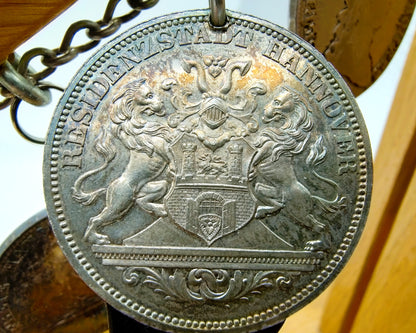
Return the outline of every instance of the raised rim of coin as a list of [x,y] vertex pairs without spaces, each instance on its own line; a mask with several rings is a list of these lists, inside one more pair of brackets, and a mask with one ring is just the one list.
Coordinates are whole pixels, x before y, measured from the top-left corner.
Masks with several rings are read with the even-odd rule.
[[46,219],[48,217],[47,214],[46,209],[43,209],[18,226],[0,245],[0,255],[1,257],[4,253],[10,246],[14,241],[23,235],[25,231],[37,224],[40,220]]

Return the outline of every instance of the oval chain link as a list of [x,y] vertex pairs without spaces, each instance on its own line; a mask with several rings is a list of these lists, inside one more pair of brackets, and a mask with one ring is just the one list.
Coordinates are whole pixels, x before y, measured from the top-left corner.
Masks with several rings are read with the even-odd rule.
[[[24,138],[30,141],[42,144],[42,140],[35,139],[24,131],[20,126],[17,119],[17,110],[19,105],[22,100],[34,105],[47,105],[50,101],[50,96],[49,87],[43,84],[42,80],[52,74],[56,68],[69,62],[79,54],[87,51],[95,47],[101,40],[115,33],[120,27],[124,23],[131,20],[140,14],[140,11],[153,7],[159,0],[126,0],[132,10],[125,14],[114,17],[115,9],[121,0],[109,0],[102,19],[97,21],[85,20],[78,21],[70,25],[65,34],[59,47],[54,49],[49,49],[40,47],[29,50],[16,62],[17,56],[11,55],[6,63],[0,65],[0,94],[4,97],[0,102],[0,110],[10,105],[13,125]],[[84,44],[72,45],[73,38],[83,29],[86,35],[90,40]],[[41,57],[40,62],[46,67],[39,71],[34,71],[30,66],[30,62],[37,57]],[[33,91],[40,91],[40,94],[28,94],[28,87],[33,87]],[[10,75],[4,75],[4,71],[9,71]],[[7,88],[13,86],[13,91]]]

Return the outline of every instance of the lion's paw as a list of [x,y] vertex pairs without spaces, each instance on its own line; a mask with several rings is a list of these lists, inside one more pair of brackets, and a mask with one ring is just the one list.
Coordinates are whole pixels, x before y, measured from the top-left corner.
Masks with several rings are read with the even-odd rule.
[[88,234],[87,239],[89,242],[98,245],[102,245],[111,244],[111,242],[108,236],[106,235],[95,232],[92,232]]
[[168,215],[166,209],[165,211],[164,205],[158,204],[154,204],[152,208],[152,213],[156,215],[158,217],[166,217]]
[[259,206],[256,211],[255,216],[256,219],[262,219],[267,217],[276,213],[283,207],[283,204],[280,208],[280,206]]
[[168,216],[167,211],[163,209],[163,210],[156,211],[155,214],[156,216],[160,217],[164,217]]
[[312,240],[307,242],[304,248],[307,251],[313,251],[311,252],[322,251],[327,250],[328,246],[321,240]]

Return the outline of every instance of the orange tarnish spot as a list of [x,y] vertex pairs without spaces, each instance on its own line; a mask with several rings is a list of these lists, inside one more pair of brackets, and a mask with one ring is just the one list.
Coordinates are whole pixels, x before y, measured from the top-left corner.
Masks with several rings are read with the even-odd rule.
[[252,66],[249,72],[243,77],[235,81],[237,89],[244,89],[245,86],[250,85],[250,82],[256,80],[263,80],[267,83],[269,91],[273,91],[277,86],[281,84],[283,80],[283,76],[279,70],[275,67],[270,67],[263,63],[258,62]]
[[196,78],[195,79],[194,75],[184,72],[178,76],[178,81],[179,85],[184,86],[191,84],[193,83],[191,82],[195,82]]

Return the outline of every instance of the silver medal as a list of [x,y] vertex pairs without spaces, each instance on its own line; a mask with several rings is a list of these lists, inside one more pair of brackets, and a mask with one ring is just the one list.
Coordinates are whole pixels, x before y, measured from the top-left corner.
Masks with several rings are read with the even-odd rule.
[[164,16],[139,25],[107,44],[82,67],[70,84],[58,106],[52,121],[45,151],[45,194],[53,229],[67,257],[84,281],[109,304],[139,321],[157,328],[172,331],[217,330],[252,331],[276,324],[315,298],[334,278],[351,254],[365,223],[371,191],[372,171],[371,151],[363,119],[351,92],[337,72],[313,47],[283,28],[256,18],[228,11],[226,25],[220,29],[211,25],[208,11],[198,10]]

